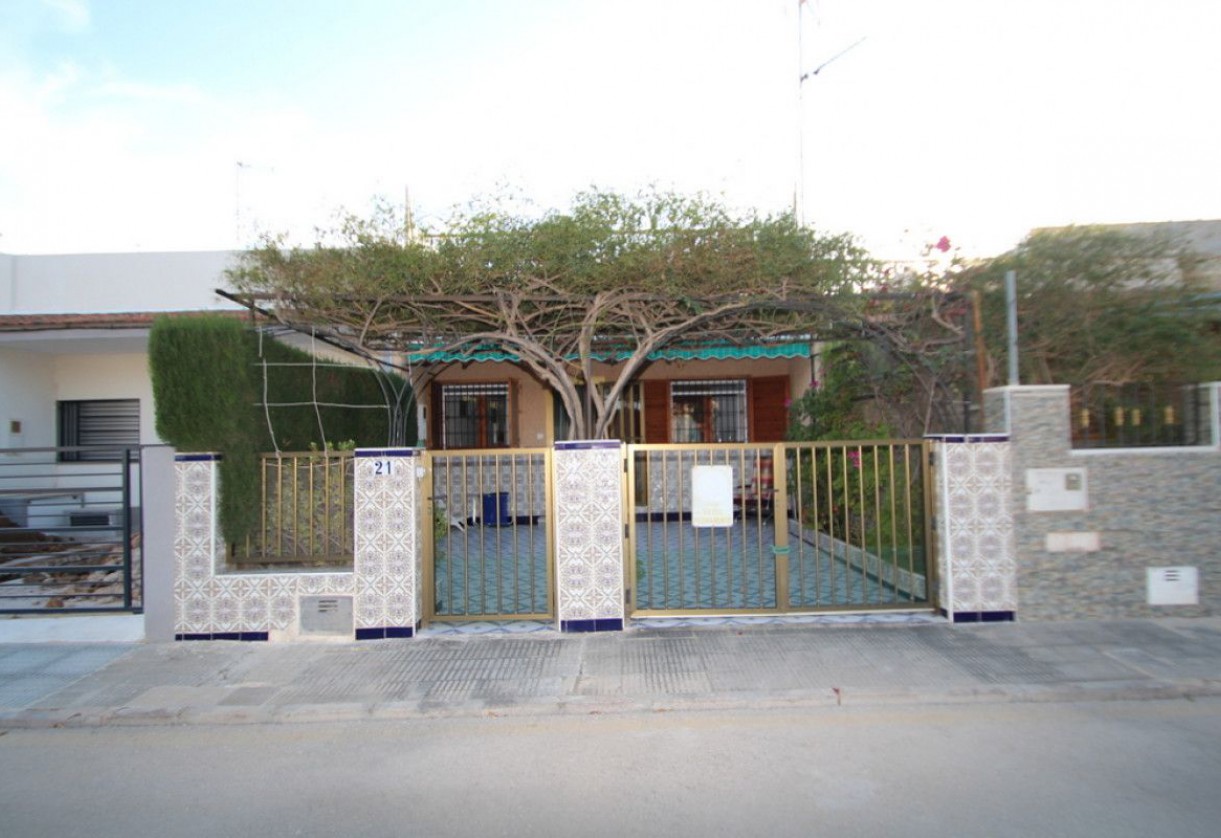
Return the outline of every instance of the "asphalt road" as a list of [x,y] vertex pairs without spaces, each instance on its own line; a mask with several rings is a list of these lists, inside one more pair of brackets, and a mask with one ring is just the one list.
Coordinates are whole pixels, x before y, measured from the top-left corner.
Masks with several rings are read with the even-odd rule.
[[160,726],[11,730],[0,734],[0,836],[400,836],[492,835],[821,836],[1216,836],[1221,830],[1221,698],[1193,700],[1072,703],[1025,703],[806,708],[794,710],[497,716],[290,725]]

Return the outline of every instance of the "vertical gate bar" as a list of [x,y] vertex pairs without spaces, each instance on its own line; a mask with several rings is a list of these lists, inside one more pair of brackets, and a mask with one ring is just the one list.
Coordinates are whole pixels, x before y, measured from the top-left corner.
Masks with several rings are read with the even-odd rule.
[[880,444],[873,444],[872,449],[873,482],[874,486],[873,496],[874,546],[877,558],[876,590],[874,600],[875,604],[880,604],[882,600],[882,590],[884,586],[883,573],[884,552],[882,548],[881,497],[881,475],[879,457]]
[[536,594],[536,541],[537,531],[535,511],[537,507],[537,500],[535,488],[536,472],[536,459],[534,454],[527,458],[527,483],[526,492],[529,527],[528,544],[530,561],[527,573],[529,612],[537,612],[541,610]]
[[[670,559],[667,551],[662,551],[662,602],[670,602]],[[652,567],[653,557],[653,536],[657,535],[656,528],[653,524],[653,498],[652,485],[648,494],[648,506],[650,510],[648,514],[648,559]],[[652,464],[648,470],[651,480],[654,472],[661,474],[662,500],[662,544],[665,544],[665,515],[664,511],[666,503],[665,496],[666,489],[665,484],[665,470],[663,462],[661,469],[653,469]],[[653,596],[651,607],[657,608],[657,598]],[[648,463],[653,461],[649,451],[645,458]]]
[[[321,531],[325,552],[329,555],[343,555],[342,551],[335,550],[336,540],[332,532],[333,524],[332,496],[334,491],[332,472],[345,461],[342,456],[332,458],[325,463],[323,471],[324,514]],[[342,495],[338,498],[340,514],[346,509]]]
[[867,559],[868,547],[868,542],[866,530],[867,512],[865,496],[865,460],[863,446],[858,443],[856,450],[857,487],[859,500],[859,544],[862,584],[859,600],[862,605],[868,602],[868,563]]
[[772,487],[771,510],[774,539],[776,548],[774,560],[776,609],[785,613],[791,609],[791,599],[789,569],[790,565],[790,548],[788,518],[788,489],[786,449],[780,443],[773,447],[772,460]]
[[121,536],[123,540],[123,597],[124,609],[130,610],[132,605],[132,580],[131,509],[132,505],[130,472],[131,468],[131,448],[125,448],[123,453],[122,464],[123,473],[121,477],[123,521]]
[[548,449],[543,452],[542,458],[544,473],[544,561],[546,612],[550,615],[555,615],[555,584],[554,571],[556,515],[554,505],[554,464],[553,449]]
[[[668,510],[670,499],[668,464],[667,452],[663,450],[658,452],[658,457],[662,479],[662,486],[660,520],[660,534],[659,538],[662,548],[661,552],[666,570],[666,588],[663,594],[663,600],[667,605],[671,602],[670,581],[670,559],[668,545],[669,533]],[[683,584],[681,576],[681,556],[675,552],[675,574],[677,578],[676,583],[680,590],[679,601],[681,604],[681,591]]]
[[836,505],[836,496],[834,484],[835,454],[841,449],[837,447],[827,447],[824,452],[826,456],[827,484],[826,499],[828,527],[828,543],[830,550],[828,585],[828,604],[833,605],[837,604],[836,561],[836,534],[837,530]]
[[[423,469],[423,474],[418,490],[421,494],[417,514],[417,524],[421,529],[422,561],[417,564],[421,569],[421,576],[418,591],[428,592],[422,597],[421,623],[426,626],[436,614],[436,575],[437,538],[438,530],[436,525],[437,517],[435,498],[434,458],[432,452],[422,451],[420,464]],[[341,483],[347,468],[340,472]]]
[[[907,534],[907,541],[909,545],[909,571],[915,574],[917,549],[924,551],[924,545],[918,545],[913,516],[916,500],[909,494],[915,490],[911,473],[911,459],[913,446],[908,446],[905,452],[905,460],[904,464],[905,478],[909,493],[907,505],[905,511]],[[926,506],[931,499],[921,490],[921,503]],[[928,576],[927,566],[922,574],[926,576],[926,598],[929,593],[927,586]],[[919,452],[924,451],[924,442],[914,449]]]
[[512,555],[513,578],[513,588],[512,611],[517,614],[520,610],[520,570],[519,533],[517,524],[518,516],[514,514],[516,512],[518,464],[518,456],[510,454],[510,466],[509,483],[511,490],[509,501],[509,511],[511,523],[513,557]]
[[[805,519],[804,492],[802,458],[802,447],[790,449],[794,456],[793,480],[795,491],[795,497],[793,502],[799,536],[797,543],[798,550],[797,557],[797,571],[800,603],[804,604],[806,600],[805,555],[804,523]],[[787,532],[788,527],[786,519],[785,528]]]
[[[465,524],[461,530],[463,579],[464,591],[466,583],[466,573],[469,563],[469,533],[472,523],[468,522],[469,503],[466,497],[466,460],[451,454],[445,456],[446,470],[446,491],[448,499],[455,499],[459,502],[458,513]],[[456,615],[456,582],[458,562],[455,553],[451,548],[447,557],[447,578],[449,593],[446,609],[449,615]]]
[[292,456],[292,499],[290,507],[292,522],[292,555],[295,557],[299,555],[301,541],[299,529],[300,489],[300,457]]
[[[461,615],[469,614],[470,594],[470,583],[472,559],[470,545],[470,530],[474,523],[474,516],[471,516],[473,522],[464,530],[463,575],[463,595]],[[462,478],[462,499],[464,512],[470,508],[468,495],[469,491],[469,460],[467,455],[456,455],[461,464]],[[450,565],[451,577],[454,573],[454,564],[451,560]],[[451,600],[451,610],[455,609]]]
[[[342,537],[343,548],[345,555],[355,553],[354,543],[355,529],[354,517],[355,513],[354,481],[355,477],[355,458],[353,454],[348,456],[340,472],[340,491],[344,506],[344,512],[342,518],[344,529]],[[351,492],[352,503],[349,503],[349,492]],[[432,495],[430,490],[429,495],[430,503]],[[428,477],[431,481],[431,471]]]
[[[746,449],[741,448],[737,450],[737,476],[734,481],[735,485],[740,487],[739,492],[740,516],[742,531],[739,541],[739,554],[740,576],[739,585],[740,601],[744,606],[749,600],[748,581],[746,569],[748,565],[747,548],[747,508],[746,499],[749,490],[746,475]],[[731,571],[727,569],[728,578],[732,579]],[[733,551],[727,551],[731,556]]]
[[477,457],[476,471],[477,475],[477,492],[476,501],[479,505],[480,513],[480,527],[479,534],[480,550],[481,586],[479,592],[480,599],[477,613],[481,615],[486,612],[488,605],[487,566],[487,538],[488,532],[487,511],[484,507],[483,496],[486,487],[485,466],[485,457],[480,453]]
[[[505,513],[500,503],[503,485],[503,470],[505,466],[505,457],[497,452],[491,456],[493,472],[491,479],[493,490],[493,507],[496,515],[494,525],[489,531],[492,537],[492,573],[495,580],[495,600],[496,604],[494,614],[499,615],[504,613],[503,604],[503,596],[505,589],[504,555],[505,529],[499,525]],[[512,534],[510,529],[507,537],[511,538]]]
[[[890,468],[890,542],[891,548],[890,555],[895,567],[895,591],[894,602],[899,601],[899,571],[903,557],[899,547],[899,476],[895,472],[896,465],[900,455],[891,447],[889,462]],[[902,497],[906,506],[908,492],[912,491],[905,480],[902,484]],[[910,600],[912,592],[908,590],[906,599]],[[906,441],[901,447],[907,450]],[[911,550],[907,550],[908,556],[912,555]],[[907,579],[913,579],[909,573]],[[908,586],[912,585],[908,580]]]
[[[755,492],[755,554],[755,591],[753,591],[753,600],[758,608],[766,608],[767,597],[763,593],[763,580],[768,562],[775,561],[771,546],[767,544],[767,552],[773,555],[764,555],[763,522],[763,448],[754,448],[751,452],[751,460],[755,466],[755,473],[750,480]],[[742,557],[742,575],[746,576],[746,553]],[[742,540],[746,541],[745,525],[742,529]],[[746,589],[751,589],[747,579]],[[742,522],[747,518],[743,515]]]
[[922,477],[921,484],[922,530],[921,544],[924,560],[924,600],[932,603],[934,587],[937,575],[937,562],[933,561],[932,553],[929,549],[929,540],[933,538],[932,505],[928,499],[933,496],[933,443],[926,440],[918,444],[922,462],[918,462]]
[[276,476],[277,484],[277,490],[275,522],[277,534],[276,556],[283,556],[283,541],[285,530],[283,510],[284,504],[288,502],[286,495],[288,494],[287,487],[284,482],[284,462],[282,456],[277,455],[277,472]]
[[[307,526],[308,530],[306,542],[308,555],[313,556],[317,555],[316,550],[313,520],[315,507],[315,473],[317,461],[311,457],[307,465],[307,508],[303,511],[298,509],[298,515],[303,523]],[[318,456],[325,458],[329,455],[325,451]]]
[[[636,569],[637,561],[636,554],[635,477],[634,446],[626,441],[622,449],[624,483],[622,489],[625,520],[626,543],[624,548],[625,608],[625,616],[630,617],[635,609],[635,603],[639,600],[638,581]],[[627,437],[628,441],[635,437]]]

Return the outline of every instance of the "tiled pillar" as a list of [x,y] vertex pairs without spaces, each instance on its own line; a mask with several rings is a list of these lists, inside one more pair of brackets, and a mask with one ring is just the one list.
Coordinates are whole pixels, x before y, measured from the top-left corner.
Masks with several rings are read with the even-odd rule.
[[555,478],[555,546],[557,589],[557,618],[562,631],[594,631],[621,630],[625,622],[623,544],[623,456],[620,442],[616,441],[557,442],[553,458]]
[[414,448],[360,449],[355,452],[355,557],[356,593],[355,614],[357,639],[375,639],[412,636],[420,623],[419,578],[420,546],[417,503],[419,499],[417,469],[419,452]]
[[1007,437],[1000,435],[944,436],[933,444],[936,470],[936,520],[938,525],[939,601],[948,616],[956,622],[1013,620],[1017,611],[1017,570],[1013,515],[1011,509],[1011,447]]

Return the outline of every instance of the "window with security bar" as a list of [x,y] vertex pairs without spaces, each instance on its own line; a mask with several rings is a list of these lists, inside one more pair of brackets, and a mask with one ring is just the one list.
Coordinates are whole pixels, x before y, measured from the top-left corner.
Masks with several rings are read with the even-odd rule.
[[671,387],[671,440],[676,443],[707,443],[746,442],[748,438],[747,419],[747,381],[733,380],[673,381]]
[[441,385],[441,425],[442,435],[441,446],[446,449],[507,447],[509,443],[509,387],[507,383]]
[[124,448],[140,446],[139,399],[118,399],[111,400],[58,401],[58,443],[61,448],[89,447],[93,450],[62,450],[58,458],[62,461],[116,461],[122,459]]

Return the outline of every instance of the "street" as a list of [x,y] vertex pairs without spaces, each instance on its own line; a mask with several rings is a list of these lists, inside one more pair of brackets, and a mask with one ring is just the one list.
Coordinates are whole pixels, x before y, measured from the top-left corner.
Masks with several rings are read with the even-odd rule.
[[1215,836],[1221,818],[1221,699],[1077,703],[919,704],[762,711],[516,715],[311,724],[155,726],[12,730],[0,734],[0,833],[6,836],[257,835],[264,836],[403,835],[916,836]]

